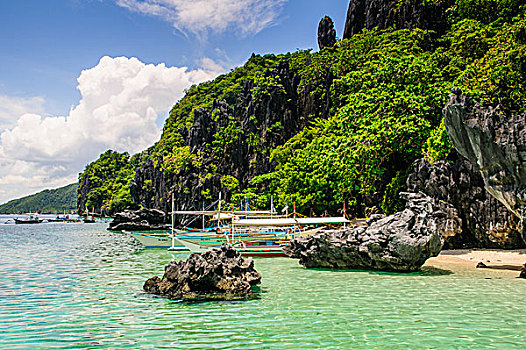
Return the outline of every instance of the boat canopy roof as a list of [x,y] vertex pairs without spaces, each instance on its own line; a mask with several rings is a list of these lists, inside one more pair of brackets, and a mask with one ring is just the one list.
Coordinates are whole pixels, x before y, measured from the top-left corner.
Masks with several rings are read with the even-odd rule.
[[218,218],[221,220],[231,220],[231,219],[235,220],[239,220],[239,217],[231,213],[227,213],[223,212],[219,213],[219,216],[216,211],[216,214],[212,216],[212,220],[218,220]]
[[[227,211],[222,210],[221,212],[220,210],[221,216],[221,218],[223,218],[223,214],[236,215],[246,216],[247,215],[266,215],[277,214],[277,212],[267,211]],[[205,215],[214,216],[218,214],[218,213],[217,209],[216,211],[175,211],[171,212],[171,214],[182,215]]]
[[250,219],[242,219],[233,222],[237,226],[280,226],[303,225],[314,225],[350,223],[350,221],[343,217],[308,217],[304,218],[280,218]]

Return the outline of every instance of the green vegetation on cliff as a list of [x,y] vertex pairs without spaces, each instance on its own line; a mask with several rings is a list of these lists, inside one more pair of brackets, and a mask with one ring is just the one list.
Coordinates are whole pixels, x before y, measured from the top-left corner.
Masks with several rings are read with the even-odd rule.
[[68,213],[76,209],[77,195],[78,184],[71,184],[69,185],[55,189],[48,189],[32,195],[10,201],[0,206],[0,213],[5,214],[10,214],[40,211],[43,213],[63,213],[64,211]]
[[[87,207],[89,210],[104,211],[110,213],[117,212],[133,206],[129,189],[134,172],[134,168],[130,159],[128,153],[120,153],[109,150],[104,153],[95,161],[86,166],[85,171],[79,174],[78,212],[84,212]],[[87,190],[87,193],[82,192]]]
[[[301,209],[332,210],[344,201],[354,205],[379,206],[387,213],[392,213],[397,205],[398,191],[392,191],[392,184],[400,182],[399,178],[415,159],[425,155],[432,161],[444,159],[451,149],[442,122],[441,111],[453,86],[473,94],[482,102],[495,104],[500,103],[504,109],[515,110],[526,104],[526,49],[524,7],[515,6],[515,13],[502,9],[506,14],[488,19],[485,6],[479,7],[484,14],[466,8],[468,1],[457,1],[458,11],[451,29],[444,37],[432,41],[425,31],[404,29],[392,32],[364,31],[348,40],[340,41],[335,48],[312,54],[312,63],[301,71],[303,85],[322,86],[321,78],[330,74],[334,77],[330,88],[333,105],[330,119],[317,121],[310,129],[301,132],[283,146],[273,150],[271,157],[277,164],[274,187],[279,195],[280,202],[295,202]],[[485,17],[485,23],[472,18]],[[511,1],[502,1],[498,9]]]
[[[449,23],[442,36],[419,29],[366,30],[319,52],[301,51],[284,55],[253,55],[245,65],[206,83],[191,87],[185,96],[173,107],[158,143],[136,157],[138,163],[153,162],[156,171],[140,172],[141,181],[137,198],[140,205],[166,205],[166,193],[173,189],[182,201],[210,201],[219,189],[226,192],[229,202],[238,204],[241,199],[250,198],[254,204],[268,204],[270,195],[274,195],[278,205],[296,203],[297,211],[336,212],[345,201],[357,215],[363,215],[367,207],[377,207],[388,214],[402,207],[397,195],[404,187],[410,165],[418,158],[426,157],[432,162],[446,158],[451,149],[443,124],[441,112],[452,88],[459,88],[474,95],[482,103],[500,104],[505,111],[516,111],[526,106],[526,5],[520,0],[458,0],[446,2],[451,5],[444,13]],[[134,172],[127,155],[113,165],[111,178],[95,174],[89,165],[83,175],[91,180],[86,196],[88,202],[114,209],[130,206],[129,184]],[[275,116],[280,113],[297,118],[301,123],[289,124]],[[95,163],[97,168],[106,163],[106,153]]]

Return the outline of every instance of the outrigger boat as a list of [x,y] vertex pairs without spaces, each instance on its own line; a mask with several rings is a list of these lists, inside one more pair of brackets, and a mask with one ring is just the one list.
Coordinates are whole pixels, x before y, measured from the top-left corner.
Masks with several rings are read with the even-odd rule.
[[[313,218],[303,218],[275,216],[276,211],[221,211],[221,197],[220,195],[218,211],[173,211],[173,197],[172,200],[172,233],[162,232],[128,232],[147,248],[167,248],[173,251],[189,250],[193,252],[202,252],[215,247],[219,247],[224,243],[230,244],[240,251],[244,256],[263,256],[268,257],[283,256],[282,247],[288,243],[293,237],[312,235],[324,229],[325,225],[350,223],[350,221],[343,217]],[[217,222],[217,226],[197,231],[181,230],[174,229],[174,214],[212,216],[212,220]],[[231,221],[226,225],[221,225],[221,221]]]
[[14,218],[15,224],[36,224],[40,223],[44,221],[43,219],[38,218],[38,214],[34,213],[27,213],[28,217],[26,218]]

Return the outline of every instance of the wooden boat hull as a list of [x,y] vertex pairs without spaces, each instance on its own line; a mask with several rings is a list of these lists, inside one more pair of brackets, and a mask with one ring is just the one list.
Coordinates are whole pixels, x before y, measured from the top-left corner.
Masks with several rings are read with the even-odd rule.
[[[322,227],[299,232],[290,236],[279,233],[273,234],[256,232],[252,234],[238,235],[234,233],[234,246],[246,256],[263,256],[268,257],[281,256],[285,256],[280,247],[276,250],[276,246],[281,246],[287,243],[294,236],[302,236],[311,235],[316,233],[323,229]],[[199,251],[206,251],[212,248],[220,247],[224,243],[232,243],[230,234],[226,235],[210,233],[209,231],[191,232],[187,232],[176,230],[176,246],[182,251],[188,250],[196,252]],[[172,244],[171,234],[164,232],[153,233],[143,232],[130,232],[124,231],[132,236],[147,248],[170,248]],[[188,245],[182,244],[183,239]],[[191,249],[187,246],[191,244]],[[202,249],[197,247],[203,247]]]
[[[161,248],[166,249],[172,247],[171,237],[166,234],[152,234],[137,232],[128,232],[124,231],[129,234],[147,248]],[[181,251],[188,251],[188,249],[182,245],[176,243],[176,248]]]
[[[286,256],[282,250],[283,245],[257,246],[251,246],[235,245],[234,248],[240,252],[242,256],[251,257],[284,257]],[[196,252],[201,253],[207,251],[215,247],[205,245],[198,243],[193,242],[179,237],[175,237],[174,239],[177,245],[183,245],[187,248],[192,252]]]
[[38,224],[42,222],[44,221],[41,219],[17,219],[15,218],[14,220],[16,224]]

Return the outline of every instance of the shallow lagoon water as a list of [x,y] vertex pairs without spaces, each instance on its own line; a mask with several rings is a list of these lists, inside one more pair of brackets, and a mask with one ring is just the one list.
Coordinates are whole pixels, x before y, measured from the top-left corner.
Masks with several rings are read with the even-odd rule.
[[172,259],[185,259],[189,253],[173,253],[163,250],[145,250],[131,238],[123,234],[105,231],[106,224],[72,224],[8,225],[0,224],[0,349],[87,348],[91,349],[152,348],[199,349],[309,349],[316,348],[359,349],[363,348],[394,349],[524,349],[526,342],[526,280],[508,277],[485,279],[480,274],[467,271],[451,272],[435,269],[409,274],[350,271],[306,270],[294,260],[285,258],[256,259],[256,268],[263,276],[261,298],[243,301],[188,303],[153,297],[142,292],[143,281],[156,274],[162,275],[164,265]]

